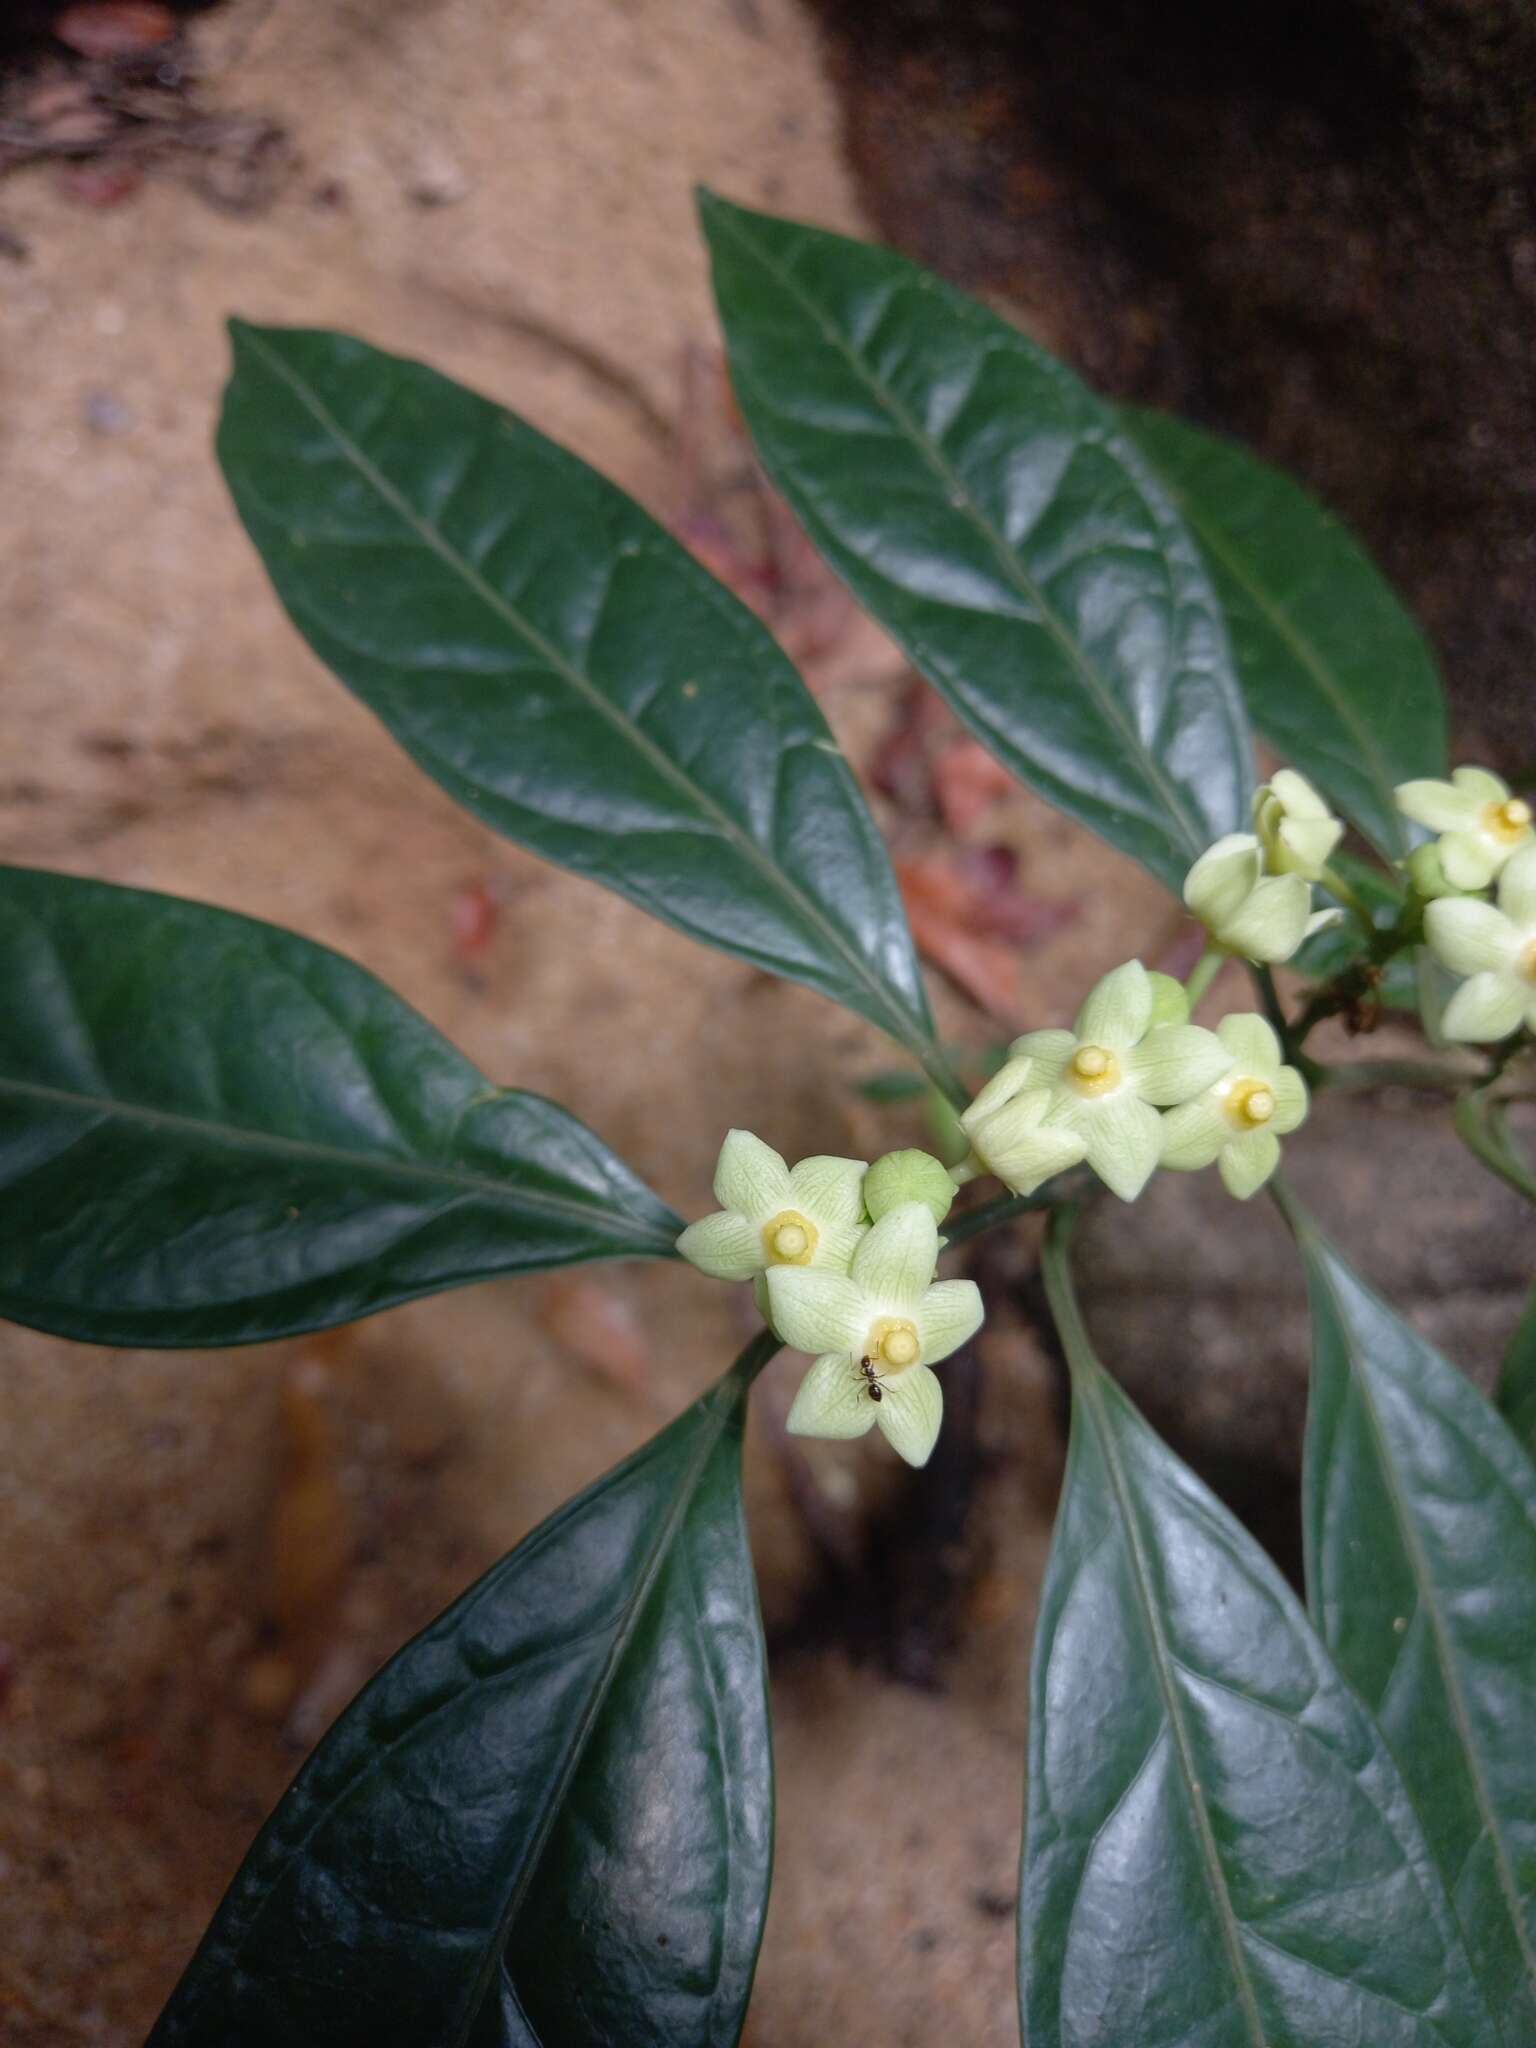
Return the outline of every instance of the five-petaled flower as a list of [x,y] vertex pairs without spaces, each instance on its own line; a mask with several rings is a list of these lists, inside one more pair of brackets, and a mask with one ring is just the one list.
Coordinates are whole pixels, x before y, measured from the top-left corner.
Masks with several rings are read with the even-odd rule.
[[1215,1162],[1228,1193],[1246,1200],[1266,1182],[1280,1162],[1279,1138],[1297,1129],[1308,1112],[1307,1090],[1298,1071],[1282,1063],[1282,1050],[1276,1034],[1264,1019],[1251,1013],[1226,1016],[1217,1026],[1215,1034],[1229,1058],[1229,1070],[1195,1099],[1172,1109],[1162,1120],[1162,1165],[1178,1170],[1193,1171]]
[[779,1265],[845,1272],[865,1228],[862,1188],[867,1162],[826,1155],[811,1156],[790,1169],[781,1155],[745,1129],[729,1130],[718,1157],[713,1189],[722,1209],[688,1226],[676,1242],[680,1253],[706,1275],[727,1280],[746,1280]]
[[1230,1057],[1214,1033],[1186,1022],[1157,1022],[1160,982],[1133,960],[1107,974],[1089,994],[1072,1028],[1030,1032],[1012,1043],[1009,1061],[961,1118],[980,1160],[1018,1193],[1027,1193],[1062,1167],[1082,1158],[1121,1199],[1135,1200],[1158,1163],[1163,1140],[1159,1108],[1184,1103],[1204,1090],[1230,1066]]
[[1444,897],[1426,905],[1423,926],[1432,952],[1452,972],[1469,977],[1450,999],[1441,1023],[1448,1038],[1484,1043],[1505,1038],[1523,1025],[1536,1032],[1536,844],[1536,840],[1516,853],[1504,867],[1499,881],[1497,906],[1475,897]]
[[1488,771],[1471,765],[1455,768],[1450,780],[1422,779],[1406,782],[1395,789],[1396,806],[1409,818],[1440,834],[1437,844],[1444,876],[1456,890],[1486,889],[1514,855],[1536,842],[1531,806],[1512,795],[1506,783]]
[[968,1280],[933,1281],[940,1239],[931,1208],[914,1201],[887,1212],[858,1244],[847,1274],[783,1264],[770,1268],[767,1281],[773,1325],[791,1347],[817,1355],[786,1420],[790,1433],[837,1438],[855,1438],[877,1424],[901,1456],[915,1466],[927,1462],[942,1419],[942,1391],[930,1366],[948,1356],[980,1327],[984,1310],[977,1286]]
[[1310,882],[1322,879],[1330,858],[1345,829],[1310,783],[1293,769],[1280,769],[1256,792],[1253,807],[1255,830],[1261,842],[1267,868],[1272,875],[1294,874]]

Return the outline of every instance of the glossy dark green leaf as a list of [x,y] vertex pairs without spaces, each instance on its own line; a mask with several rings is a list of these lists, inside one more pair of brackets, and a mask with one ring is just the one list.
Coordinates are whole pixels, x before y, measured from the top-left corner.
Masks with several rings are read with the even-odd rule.
[[1498,1405],[1516,1435],[1532,1455],[1536,1457],[1536,1285],[1502,1363],[1498,1391]]
[[[1347,914],[1340,922],[1326,928],[1307,941],[1289,963],[1291,970],[1319,983],[1330,981],[1365,961],[1367,943],[1355,918]],[[1336,853],[1331,865],[1367,906],[1379,930],[1395,925],[1404,901],[1405,887],[1381,868],[1345,853]],[[1374,991],[1384,1007],[1413,1011],[1419,1007],[1419,987],[1413,947],[1396,953],[1384,963]]]
[[1391,1741],[1464,1926],[1471,1951],[1509,2048],[1536,2041],[1536,1472],[1500,1418],[1464,1376],[1391,1311],[1310,1228],[1300,1222],[1315,1336],[1304,1482],[1308,1591],[1313,1614],[1342,1669],[1370,1705]]
[[772,1784],[762,1639],[739,1487],[746,1387],[776,1343],[760,1338],[731,1374],[666,1431],[540,1527],[394,1658],[323,1740],[251,1849],[151,2039],[151,2048],[613,2048],[730,2048],[742,2027],[767,1900],[771,1856]]
[[670,1255],[681,1222],[586,1127],[543,1097],[495,1087],[396,995],[347,959],[284,930],[185,900],[31,870],[0,870],[0,1316],[85,1341],[170,1347],[250,1342],[357,1317],[406,1299],[488,1277],[597,1259]]
[[430,370],[335,334],[232,325],[235,359],[217,447],[236,505],[292,618],[316,652],[453,798],[500,833],[621,894],[690,935],[822,991],[916,1048],[932,1036],[926,999],[890,862],[859,789],[815,702],[764,626],[622,492],[510,413]]
[[1445,774],[1445,702],[1434,659],[1421,633],[1365,550],[1345,526],[1296,483],[1240,447],[1165,415],[1122,408],[1124,424],[1162,477],[1203,551],[1224,607],[1251,720],[1287,761],[1309,778],[1390,859],[1405,853],[1413,840],[1391,797],[1395,783]]
[[1195,546],[1112,411],[1048,354],[982,306],[889,252],[703,196],[701,206],[736,393],[767,469],[826,558],[996,756],[1033,789],[1140,861],[1176,891],[1193,860],[1218,835],[1247,825],[1252,752],[1219,607]]
[[1042,1598],[1033,1659],[1029,1799],[1021,1906],[1021,1990],[1028,2048],[1490,2048],[1493,2038],[1452,1913],[1406,1791],[1381,1734],[1333,1666],[1282,1577],[1240,1525],[1166,1447],[1093,1360],[1065,1287],[1058,1243],[1047,1262],[1047,1283],[1073,1366],[1073,1424],[1067,1475]]

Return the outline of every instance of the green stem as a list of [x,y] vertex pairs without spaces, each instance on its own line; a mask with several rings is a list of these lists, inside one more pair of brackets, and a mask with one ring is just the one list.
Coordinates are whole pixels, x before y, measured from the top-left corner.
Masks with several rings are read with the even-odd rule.
[[1536,1202],[1536,1176],[1516,1150],[1504,1128],[1502,1106],[1483,1089],[1465,1093],[1456,1103],[1454,1115],[1457,1132],[1470,1151],[1493,1173],[1532,1202]]
[[744,1386],[750,1387],[764,1368],[783,1347],[783,1340],[770,1328],[764,1327],[740,1352],[730,1368],[730,1376],[739,1376]]
[[1381,934],[1370,908],[1357,891],[1331,868],[1324,866],[1320,878],[1322,886],[1353,914],[1373,947]]
[[1056,1210],[1065,1204],[1077,1205],[1086,1189],[1084,1175],[1074,1168],[1069,1173],[1055,1177],[1030,1194],[1004,1196],[989,1201],[945,1223],[941,1228],[949,1246],[965,1242],[993,1228],[1027,1214]]
[[1191,1016],[1227,957],[1220,948],[1207,946],[1184,984],[1186,997]]
[[1074,1382],[1093,1381],[1101,1369],[1080,1309],[1070,1267],[1070,1246],[1080,1211],[1075,1203],[1066,1203],[1050,1211],[1041,1256],[1041,1268],[1047,1299]]

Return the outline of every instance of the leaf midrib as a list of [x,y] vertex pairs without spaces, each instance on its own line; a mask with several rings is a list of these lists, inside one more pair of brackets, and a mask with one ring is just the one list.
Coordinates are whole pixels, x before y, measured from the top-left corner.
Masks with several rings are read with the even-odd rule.
[[[1264,586],[1248,571],[1245,557],[1190,501],[1183,491],[1159,468],[1159,472],[1185,519],[1203,545],[1216,557],[1313,679],[1353,736],[1370,765],[1370,774],[1386,817],[1395,820],[1392,794],[1395,784],[1373,730],[1361,719],[1312,642],[1266,592]],[[1393,824],[1392,847],[1397,854],[1406,851],[1406,838]]]
[[1500,1889],[1530,1984],[1536,1990],[1536,1959],[1520,1907],[1520,1897],[1485,1779],[1466,1704],[1458,1682],[1446,1625],[1439,1606],[1436,1584],[1401,1486],[1367,1368],[1358,1362],[1364,1355],[1333,1279],[1329,1255],[1320,1244],[1312,1248],[1312,1261],[1334,1309],[1351,1367],[1350,1376],[1359,1393],[1404,1550],[1412,1570],[1421,1606],[1429,1621],[1443,1685],[1483,1825],[1489,1840]]
[[[508,1182],[462,1168],[441,1167],[257,1130],[240,1124],[224,1124],[179,1112],[0,1077],[0,1102],[8,1097],[52,1102],[65,1107],[133,1121],[151,1129],[161,1129],[290,1158],[346,1167],[350,1171],[450,1187],[459,1192],[488,1196],[515,1209],[551,1211],[585,1223],[596,1217],[642,1229],[628,1213],[597,1202],[587,1203],[573,1197],[523,1191]],[[642,1233],[671,1250],[671,1241],[650,1230]]]
[[1241,1944],[1240,1928],[1206,1807],[1183,1709],[1171,1676],[1174,1660],[1152,1592],[1151,1574],[1130,1488],[1103,1402],[1102,1369],[1094,1359],[1079,1376],[1079,1390],[1092,1418],[1130,1549],[1138,1601],[1153,1651],[1153,1664],[1188,1797],[1207,1878],[1207,1889],[1216,1907],[1224,1945],[1253,2048],[1266,2048],[1264,2025]]
[[697,808],[782,897],[788,900],[842,962],[853,980],[867,992],[890,1037],[912,1049],[921,1038],[892,999],[890,990],[816,903],[781,866],[769,859],[739,823],[633,722],[426,520],[348,433],[325,404],[250,327],[244,327],[242,337],[277,378],[284,383],[395,515],[489,607],[633,746],[662,777],[689,796]]
[[1192,858],[1205,848],[1205,834],[1175,785],[1164,774],[1161,762],[1144,744],[1111,689],[1094,668],[1038,584],[979,505],[962,475],[950,464],[935,441],[864,364],[859,355],[788,270],[746,237],[730,214],[722,211],[716,216],[750,256],[759,262],[800,306],[929,465],[944,486],[949,505],[965,515],[1016,589],[1036,607],[1042,621],[1112,728],[1143,767],[1146,780],[1167,807]]

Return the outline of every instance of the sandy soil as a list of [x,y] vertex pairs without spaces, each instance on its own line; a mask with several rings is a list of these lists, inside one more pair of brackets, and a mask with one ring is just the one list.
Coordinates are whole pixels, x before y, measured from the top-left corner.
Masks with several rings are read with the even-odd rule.
[[[279,118],[297,155],[275,204],[237,221],[164,175],[116,210],[79,209],[40,171],[0,189],[31,261],[0,279],[0,614],[8,621],[0,856],[203,897],[295,927],[365,960],[496,1076],[565,1101],[686,1213],[703,1209],[724,1126],[745,1122],[785,1149],[866,1152],[921,1134],[853,1094],[856,1078],[891,1061],[873,1033],[816,999],[701,951],[592,887],[539,865],[461,816],[310,658],[280,614],[221,489],[209,452],[228,315],[338,325],[427,360],[521,409],[664,513],[677,501],[680,363],[712,327],[688,194],[694,181],[838,227],[859,228],[812,31],[788,0],[536,0],[334,5],[240,0],[204,26],[208,101]],[[323,1339],[208,1356],[100,1352],[0,1330],[0,1392],[0,2019],[15,2048],[129,2048],[156,2012],[243,1848],[308,1745],[375,1664],[564,1496],[622,1455],[712,1379],[747,1331],[742,1304],[682,1272],[621,1270],[452,1295]],[[749,2037],[755,2048],[1016,2040],[1011,1933],[1027,1638],[1061,1461],[1051,1368],[1024,1325],[1002,1313],[987,1345],[957,1647],[920,1689],[892,1678],[860,1625],[859,1603],[883,1598],[881,1552],[836,1578],[827,1549],[855,1556],[870,1517],[921,1509],[877,1447],[827,1450],[790,1474],[777,1433],[794,1367],[771,1369],[749,1447],[749,1494],[772,1639],[781,1800],[777,1886]],[[1098,1314],[1175,1433],[1210,1453],[1235,1417],[1265,1481],[1293,1466],[1303,1355],[1299,1307],[1272,1229],[1212,1265],[1204,1187],[1101,1221]],[[1153,889],[1020,797],[992,821],[1043,898],[1076,897],[1081,917],[1030,955],[1029,1022],[1049,1022],[1142,931],[1174,931]],[[1463,1264],[1382,1276],[1483,1357],[1514,1318],[1516,1274],[1492,1251],[1505,1210],[1477,1180],[1452,1179]],[[851,630],[814,669],[827,711],[855,760],[866,763],[896,712],[905,679],[879,637]],[[1180,1273],[1208,1293],[1182,1387],[1134,1306],[1156,1277],[1161,1328]],[[1371,1253],[1381,1188],[1346,1131],[1353,1181],[1314,1165],[1319,1192]],[[1254,1405],[1255,1367],[1220,1318],[1257,1291],[1272,1398]],[[996,1030],[944,988],[945,1029],[976,1044]],[[454,918],[489,902],[495,933],[468,954]],[[1425,1118],[1408,1102],[1383,1113],[1412,1135]]]

